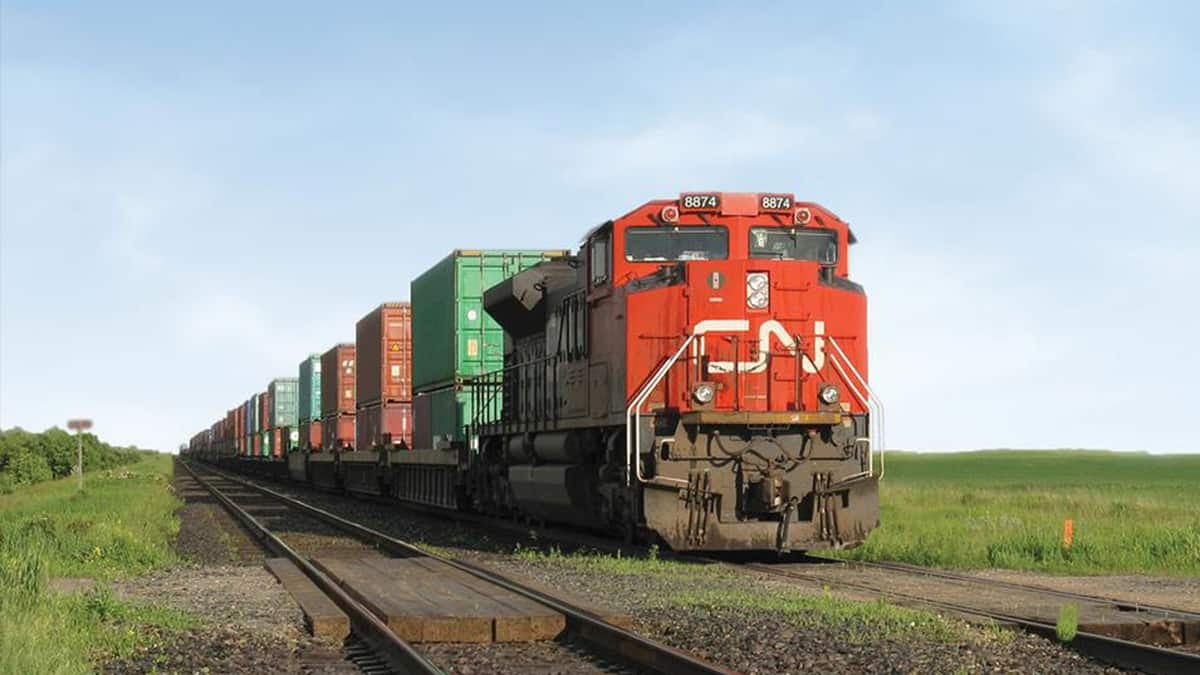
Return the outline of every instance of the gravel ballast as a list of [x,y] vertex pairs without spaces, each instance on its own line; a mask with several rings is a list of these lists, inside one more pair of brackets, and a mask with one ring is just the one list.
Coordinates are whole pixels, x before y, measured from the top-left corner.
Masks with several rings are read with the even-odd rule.
[[312,638],[304,629],[302,612],[288,593],[263,566],[267,553],[229,513],[183,470],[178,468],[172,487],[184,503],[176,512],[181,524],[174,546],[183,561],[177,566],[112,584],[115,595],[129,602],[168,607],[186,612],[197,620],[197,626],[184,631],[165,631],[152,626],[140,626],[139,630],[149,634],[147,646],[130,656],[100,665],[104,673],[137,673],[152,672],[252,674],[273,673],[355,673],[360,671],[346,659],[343,646]]
[[523,538],[503,531],[418,513],[398,506],[319,492],[302,486],[263,483],[272,489],[293,495],[336,514],[403,540],[434,547],[449,555],[484,564],[509,577],[604,603],[634,616],[636,631],[739,671],[751,673],[789,673],[821,669],[828,672],[1011,672],[1118,673],[1122,671],[1091,661],[1055,643],[1028,635],[979,627],[952,618],[935,618],[927,630],[914,625],[910,631],[896,630],[895,624],[885,631],[869,615],[816,625],[801,613],[786,613],[771,605],[775,600],[820,596],[820,591],[751,572],[705,570],[679,562],[666,573],[644,574],[635,570],[615,574],[611,565],[591,565],[586,556],[530,554],[540,544],[533,538]]

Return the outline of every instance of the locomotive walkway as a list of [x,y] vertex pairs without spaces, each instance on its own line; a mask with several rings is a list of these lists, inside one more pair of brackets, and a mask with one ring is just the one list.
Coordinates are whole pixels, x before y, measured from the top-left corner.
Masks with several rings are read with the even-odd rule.
[[[441,672],[414,644],[439,642],[466,643],[506,643],[564,639],[586,649],[564,649],[564,660],[579,659],[598,663],[591,671],[611,669],[614,663],[636,672],[713,674],[732,672],[621,628],[628,618],[573,598],[558,597],[527,587],[473,565],[434,556],[418,548],[263,487],[213,469],[184,463],[185,468],[272,549],[301,571],[332,603],[323,602],[281,562],[269,562],[274,572],[278,568],[301,605],[310,626],[336,637],[341,625],[331,603],[347,615],[351,633],[372,647],[394,670],[401,672]],[[293,550],[244,508],[243,504],[268,519],[273,510],[293,510],[349,536],[353,543],[323,544],[316,550]],[[583,671],[579,664],[564,663],[572,672]],[[238,493],[233,500],[225,492]]]

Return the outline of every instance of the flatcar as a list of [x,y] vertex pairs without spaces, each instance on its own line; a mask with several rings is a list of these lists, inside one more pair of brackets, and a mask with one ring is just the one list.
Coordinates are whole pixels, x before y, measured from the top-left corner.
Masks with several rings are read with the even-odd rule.
[[[414,431],[397,445],[336,451],[299,447],[290,458],[292,479],[308,480],[307,467],[321,466],[324,486],[369,492],[445,508],[551,522],[663,543],[676,550],[733,551],[837,548],[861,544],[879,520],[877,455],[882,452],[882,410],[868,380],[866,295],[849,274],[850,245],[856,241],[847,223],[817,203],[797,201],[792,194],[693,192],[650,202],[588,231],[578,249],[509,267],[476,299],[490,330],[481,327],[476,348],[498,352],[435,387],[413,388]],[[422,295],[413,283],[413,335],[422,335]],[[412,363],[435,361],[431,348],[413,339]],[[222,424],[193,438],[192,447],[220,442]],[[287,477],[279,457],[272,468],[257,466],[257,473]],[[237,428],[235,408],[222,428]]]

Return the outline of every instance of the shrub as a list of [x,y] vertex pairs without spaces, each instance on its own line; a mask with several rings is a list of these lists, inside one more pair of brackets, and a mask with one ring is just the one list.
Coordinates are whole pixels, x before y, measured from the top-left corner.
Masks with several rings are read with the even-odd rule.
[[4,472],[10,474],[14,485],[28,485],[51,479],[53,475],[47,462],[44,457],[24,449],[21,449],[9,457]]
[[84,466],[85,472],[111,468],[135,462],[143,456],[145,452],[133,447],[126,448],[114,447],[99,440],[94,434],[84,434],[78,439],[62,429],[55,427],[39,434],[31,433],[19,428],[0,431],[0,494],[12,492],[16,487],[71,475],[77,466],[78,444],[82,441]]

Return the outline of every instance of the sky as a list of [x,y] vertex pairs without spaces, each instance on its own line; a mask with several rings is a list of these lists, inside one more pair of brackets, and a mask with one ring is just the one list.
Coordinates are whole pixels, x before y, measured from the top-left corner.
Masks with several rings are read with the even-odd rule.
[[38,430],[86,415],[109,441],[170,450],[277,376],[294,376],[302,356],[353,338],[353,322],[380,302],[407,299],[409,280],[455,248],[572,248],[588,228],[647,201],[693,190],[788,192],[826,206],[852,224],[851,276],[868,289],[871,382],[886,405],[888,447],[925,450],[1071,447],[1200,452],[1193,432],[1200,340],[1200,57],[1199,4],[1122,2],[772,3],[229,3],[17,2],[0,3],[0,425]]

